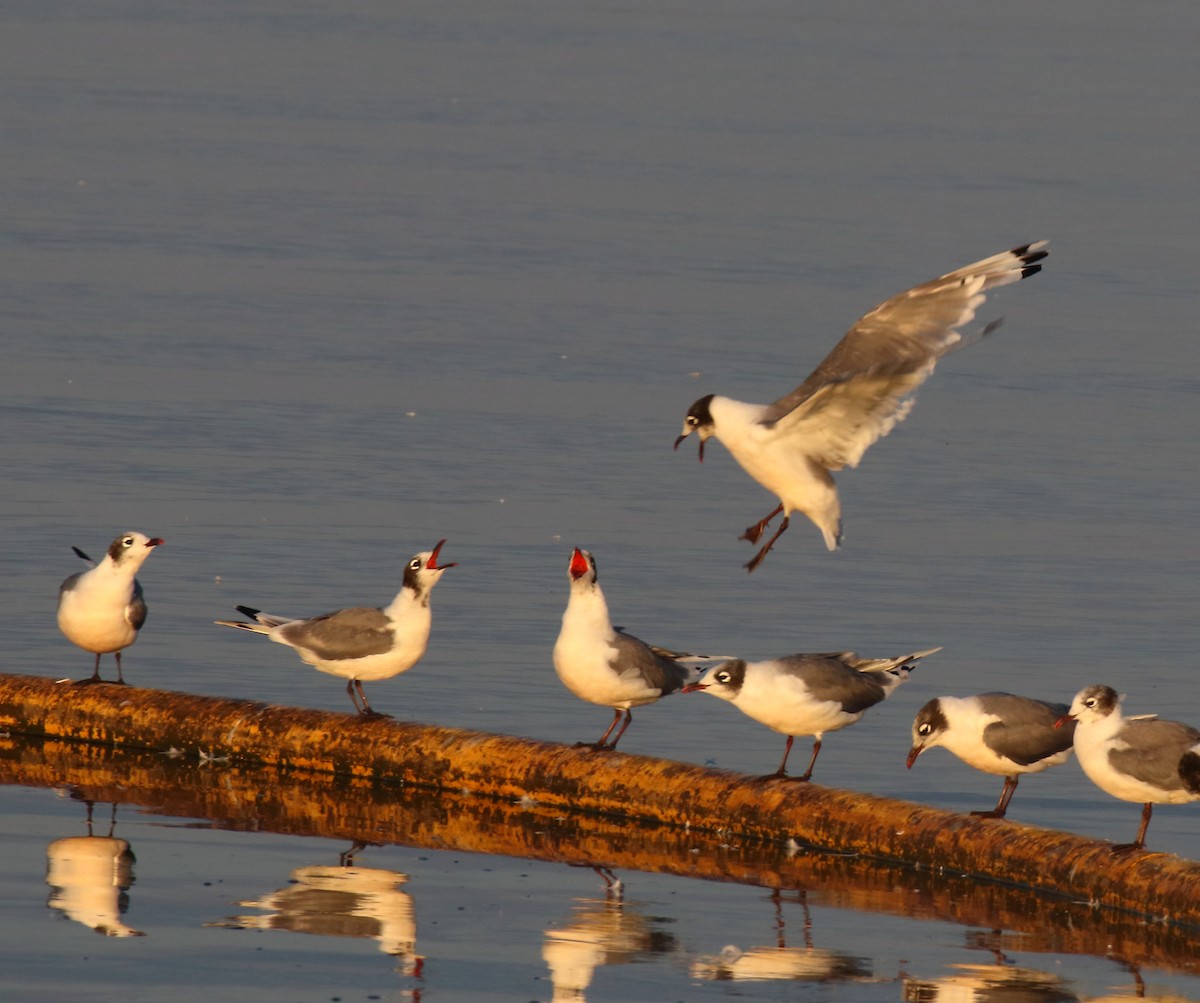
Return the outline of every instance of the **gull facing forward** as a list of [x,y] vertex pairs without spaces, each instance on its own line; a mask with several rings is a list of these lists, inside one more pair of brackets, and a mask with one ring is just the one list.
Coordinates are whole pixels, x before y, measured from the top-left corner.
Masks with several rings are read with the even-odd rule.
[[348,679],[346,690],[358,712],[365,717],[386,717],[370,707],[361,683],[389,678],[411,669],[425,653],[431,629],[430,593],[446,569],[457,565],[453,562],[438,566],[437,559],[445,540],[439,541],[432,551],[422,552],[412,557],[405,569],[402,588],[388,608],[362,607],[347,608],[306,619],[293,619],[269,614],[241,605],[235,609],[256,622],[214,621],[221,625],[262,634],[297,651],[303,661],[323,672]]
[[[752,404],[713,394],[698,399],[688,410],[676,447],[694,431],[699,436],[701,462],[707,438],[716,436],[751,477],[780,498],[779,506],[739,537],[756,545],[774,516],[784,514],[778,530],[745,566],[753,572],[788,526],[792,511],[802,512],[821,530],[828,550],[836,549],[842,538],[840,502],[831,472],[856,466],[867,449],[909,414],[917,390],[943,355],[964,344],[960,328],[971,321],[990,289],[1014,283],[1041,270],[1047,241],[1039,241],[1006,251],[917,286],[879,304],[859,320],[799,387],[770,404]],[[992,332],[999,322],[987,326],[979,337]]]
[[[599,751],[613,750],[631,722],[631,708],[654,702],[664,695],[681,690],[695,671],[680,660],[703,657],[676,652],[650,645],[612,625],[605,598],[599,585],[595,560],[590,552],[574,547],[568,567],[570,593],[553,653],[553,664],[562,683],[576,696],[586,701],[614,709],[614,718],[597,743],[581,743]],[[609,738],[623,716],[625,721],[609,743]]]
[[103,559],[98,564],[78,548],[73,547],[75,554],[92,565],[90,570],[71,575],[60,585],[57,616],[58,626],[64,635],[78,647],[95,654],[93,675],[82,683],[98,683],[103,681],[98,673],[102,653],[114,653],[119,684],[124,684],[121,665],[121,651],[133,643],[146,619],[147,609],[141,586],[135,576],[152,549],[164,543],[161,538],[151,538],[139,532],[131,531],[118,536],[110,545]]
[[1091,685],[1076,695],[1068,713],[1059,719],[1059,725],[1075,720],[1074,749],[1081,767],[1094,784],[1115,798],[1144,804],[1140,827],[1133,843],[1114,845],[1112,852],[1116,854],[1142,849],[1154,803],[1183,803],[1200,799],[1200,731],[1183,723],[1158,719],[1156,715],[1122,716],[1121,697],[1109,686]]

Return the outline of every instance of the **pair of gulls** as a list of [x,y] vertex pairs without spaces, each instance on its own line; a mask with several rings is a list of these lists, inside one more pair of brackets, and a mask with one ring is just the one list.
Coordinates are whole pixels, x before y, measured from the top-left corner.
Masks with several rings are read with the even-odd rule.
[[[1027,244],[961,268],[886,300],[862,317],[799,387],[768,405],[750,404],[710,393],[690,406],[675,447],[695,432],[702,462],[706,440],[716,436],[751,476],[780,499],[777,507],[741,535],[756,545],[776,516],[783,517],[775,532],[745,566],[753,572],[786,530],[793,512],[803,513],[821,530],[828,550],[836,549],[842,538],[840,503],[831,472],[857,464],[867,449],[908,415],[916,391],[942,356],[968,343],[960,329],[973,320],[988,291],[1038,273],[1048,252],[1044,241]],[[713,668],[702,682],[688,682],[687,656],[645,644],[612,628],[590,554],[575,549],[568,568],[573,588],[553,658],[563,684],[585,700],[614,708],[614,719],[595,747],[612,749],[631,722],[631,709],[674,691],[711,691],[787,737],[780,778],[796,734],[814,735],[813,754],[802,780],[809,779],[825,733],[853,723],[906,679],[915,662],[938,648],[889,659],[863,659],[851,652],[793,656],[756,663],[735,659]],[[303,660],[318,669],[348,679],[347,691],[360,714],[373,715],[361,682],[387,678],[411,668],[425,652],[430,629],[429,592],[448,566],[436,563],[443,542],[411,559],[399,595],[387,609],[352,608],[309,619],[289,619],[238,606],[251,622],[217,621],[222,625],[259,633],[296,649]],[[1121,718],[1114,691],[1095,686],[1080,693],[1070,711],[1082,766],[1097,784],[1114,796],[1146,803],[1135,847],[1142,845],[1152,803],[1200,798],[1192,730],[1167,721],[1148,727]],[[924,707],[915,724],[910,767],[923,748],[942,743],[976,768],[1006,776],[997,809],[985,814],[1003,816],[1020,776],[1065,760],[1070,751],[1062,729],[1053,740],[1040,738],[1049,705],[1003,693],[966,698],[939,698]],[[98,682],[100,654],[114,652],[121,683],[120,652],[135,640],[147,611],[135,573],[159,539],[126,532],[90,571],[69,577],[60,590],[59,626],[72,642],[97,655],[91,682]],[[993,322],[974,341],[996,329]]]

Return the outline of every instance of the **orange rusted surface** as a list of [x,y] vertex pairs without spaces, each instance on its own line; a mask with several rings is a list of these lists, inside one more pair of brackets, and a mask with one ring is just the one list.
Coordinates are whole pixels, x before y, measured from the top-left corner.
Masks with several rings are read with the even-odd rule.
[[1136,957],[1143,963],[1195,972],[1194,929],[1173,924],[1148,924],[1135,915],[1095,909],[1034,890],[847,855],[797,849],[775,841],[739,840],[672,827],[443,791],[386,785],[338,775],[200,762],[193,756],[172,759],[158,753],[52,740],[0,739],[0,783],[67,789],[79,801],[144,805],[158,815],[213,819],[222,828],[359,842],[505,855],[577,866],[607,866],[627,876],[636,871],[755,885],[828,906],[952,922],[983,931],[1006,931],[976,936],[995,940],[994,949]]
[[687,831],[717,834],[727,841],[763,840],[780,846],[790,840],[885,861],[901,862],[947,874],[976,875],[1174,922],[1200,925],[1200,864],[1163,854],[1139,854],[1113,859],[1106,843],[1007,821],[973,818],[925,806],[809,784],[760,779],[663,760],[594,751],[527,739],[388,720],[362,721],[355,716],[111,685],[80,687],[35,677],[0,675],[0,731],[145,749],[226,756],[235,764],[257,764],[334,776],[341,783],[411,785],[535,803],[541,813],[597,814]]

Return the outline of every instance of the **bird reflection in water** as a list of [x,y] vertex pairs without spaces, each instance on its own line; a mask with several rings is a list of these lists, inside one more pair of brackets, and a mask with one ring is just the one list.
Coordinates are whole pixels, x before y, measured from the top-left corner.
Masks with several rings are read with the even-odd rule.
[[47,907],[59,910],[68,918],[84,925],[105,937],[143,937],[143,932],[126,925],[121,918],[129,906],[128,890],[134,881],[132,869],[135,857],[127,840],[113,837],[116,821],[117,804],[113,803],[108,835],[93,835],[93,802],[87,804],[87,836],[69,837],[53,841],[47,847],[47,883],[52,888]]
[[339,856],[340,864],[336,866],[308,866],[293,870],[289,886],[255,900],[238,902],[239,906],[267,910],[267,914],[238,916],[207,925],[242,929],[277,930],[323,936],[369,938],[377,941],[380,951],[397,959],[396,971],[405,976],[421,977],[424,958],[415,952],[416,924],[412,897],[398,887],[409,880],[406,874],[385,869],[360,867],[353,863],[355,855],[365,844],[357,843]]
[[622,882],[606,867],[592,867],[605,883],[605,899],[576,899],[571,918],[561,926],[547,930],[543,945],[542,956],[550,971],[556,1003],[585,1000],[596,969],[601,966],[637,963],[678,950],[674,935],[653,927],[671,921],[661,917],[647,917],[624,902]]
[[692,978],[719,981],[756,980],[790,980],[824,982],[864,980],[872,977],[865,959],[815,947],[812,940],[811,919],[803,891],[799,893],[798,900],[803,910],[803,947],[787,947],[782,893],[777,889],[772,894],[776,917],[776,942],[774,946],[751,947],[744,950],[729,944],[716,956],[702,956],[691,965]]
[[1079,998],[1065,986],[1060,978],[1051,974],[1006,964],[954,964],[954,974],[934,979],[905,979],[903,1000],[907,1003],[991,1003],[1002,1000],[1006,1003],[1077,1003]]

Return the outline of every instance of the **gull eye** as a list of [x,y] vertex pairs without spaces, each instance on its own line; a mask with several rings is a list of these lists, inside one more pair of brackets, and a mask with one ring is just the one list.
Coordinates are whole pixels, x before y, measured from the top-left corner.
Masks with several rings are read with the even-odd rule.
[[410,563],[409,568],[415,571],[421,570],[422,566],[421,562],[419,558],[413,558]]
[[932,726],[927,723],[923,723],[918,728],[918,734],[922,736],[928,736],[932,731]]
[[689,414],[686,419],[686,424],[691,427],[695,427],[699,425],[699,420],[696,416]]
[[132,536],[128,536],[122,539],[122,547],[127,548],[132,547],[135,541]]
[[729,682],[731,678],[730,672],[722,670],[716,673],[715,678],[717,682],[724,684]]
[[1089,708],[1094,708],[1096,705],[1096,698],[1090,697],[1084,701],[1084,705]]

